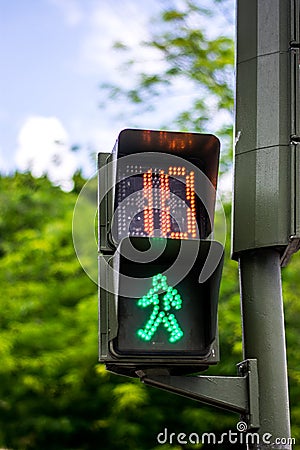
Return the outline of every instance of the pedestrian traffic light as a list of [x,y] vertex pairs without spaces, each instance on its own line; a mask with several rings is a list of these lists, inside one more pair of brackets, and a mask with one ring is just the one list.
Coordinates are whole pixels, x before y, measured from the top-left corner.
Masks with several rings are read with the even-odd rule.
[[99,155],[99,289],[100,359],[110,371],[134,376],[136,370],[151,368],[166,368],[172,373],[194,372],[202,370],[218,361],[217,311],[218,295],[223,259],[223,246],[212,239],[214,210],[219,154],[219,141],[214,135],[127,129],[122,131],[111,154]]

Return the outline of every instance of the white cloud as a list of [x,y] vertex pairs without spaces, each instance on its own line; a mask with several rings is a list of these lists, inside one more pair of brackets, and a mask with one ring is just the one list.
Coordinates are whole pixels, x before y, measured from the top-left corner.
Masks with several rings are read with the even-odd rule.
[[[90,10],[88,27],[88,31],[82,43],[80,53],[80,68],[83,72],[96,73],[110,81],[117,82],[124,81],[124,74],[120,74],[119,67],[121,63],[130,59],[134,59],[136,63],[141,63],[143,72],[151,68],[154,71],[153,65],[157,63],[162,64],[162,62],[157,60],[158,52],[154,49],[149,48],[145,49],[138,45],[140,42],[149,40],[149,19],[158,9],[159,2],[155,0],[151,4],[141,3],[130,0],[124,0],[112,2],[102,2],[96,5]],[[115,42],[121,42],[132,50],[129,53],[116,52],[112,47]]]
[[18,146],[15,158],[17,168],[22,171],[30,170],[34,176],[39,177],[46,174],[53,183],[60,186],[65,190],[69,190],[73,187],[72,177],[77,167],[76,157],[69,148],[69,138],[67,133],[60,121],[55,117],[48,117],[34,116],[27,119],[24,123],[19,133],[18,140]]

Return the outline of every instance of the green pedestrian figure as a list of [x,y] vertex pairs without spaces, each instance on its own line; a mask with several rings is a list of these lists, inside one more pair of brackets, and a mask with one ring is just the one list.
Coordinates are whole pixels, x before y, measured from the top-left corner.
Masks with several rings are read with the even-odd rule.
[[[144,328],[139,329],[137,333],[140,338],[146,341],[150,341],[160,324],[163,324],[164,326],[170,334],[169,338],[169,342],[173,343],[179,340],[183,337],[183,332],[174,314],[170,313],[171,308],[178,310],[182,308],[182,300],[180,295],[176,289],[167,285],[167,277],[161,274],[156,274],[152,280],[152,287],[147,294],[138,300],[137,305],[143,308],[153,305],[153,310]],[[164,291],[164,294],[161,301],[159,298],[159,291]]]

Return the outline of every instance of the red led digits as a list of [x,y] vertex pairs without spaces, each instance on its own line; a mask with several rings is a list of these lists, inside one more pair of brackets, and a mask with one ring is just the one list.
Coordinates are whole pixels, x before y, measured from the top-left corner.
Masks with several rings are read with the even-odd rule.
[[176,231],[171,232],[170,237],[176,239],[180,239],[197,238],[196,227],[196,211],[195,192],[194,173],[192,170],[188,175],[185,167],[170,167],[168,172],[170,176],[179,176],[185,177],[185,199],[187,204],[184,208],[181,206],[182,209],[186,209],[187,221],[184,221],[184,231]]
[[[117,186],[117,203],[119,207],[117,219],[117,228],[118,240],[128,235],[134,236],[170,238],[175,239],[196,239],[199,233],[197,223],[198,203],[196,207],[195,180],[195,173],[184,166],[172,166],[165,168],[144,166],[133,166],[129,165],[124,173],[124,177]],[[131,194],[141,191],[138,197]]]
[[186,197],[190,205],[190,206],[187,211],[188,231],[188,232],[192,238],[196,238],[197,234],[196,233],[196,213],[195,196],[195,192],[194,173],[192,170],[189,175],[186,176]]
[[[164,238],[182,239],[197,238],[196,213],[195,184],[195,178],[193,170],[189,174],[185,167],[170,166],[167,173],[161,169],[158,173],[153,171],[153,169],[149,169],[143,175],[143,195],[147,202],[144,208],[144,231],[148,236],[153,237],[155,228],[154,224],[159,220],[160,236]],[[171,198],[170,177],[173,179],[173,190],[176,185],[178,190],[173,193]],[[185,186],[185,191],[178,197],[178,191],[183,183]],[[160,197],[157,197],[157,188],[159,188]],[[181,218],[181,223],[176,223],[179,217]],[[174,185],[174,181],[178,183]],[[172,221],[171,216],[174,216]]]
[[144,209],[144,229],[146,233],[150,236],[153,236],[154,230],[154,225],[153,204],[152,181],[152,169],[150,169],[145,173],[143,175],[143,190],[144,196],[147,200],[147,205]]
[[162,237],[167,238],[171,230],[170,211],[170,206],[166,203],[170,198],[169,175],[162,170],[160,170],[160,184],[161,204],[161,208],[160,223],[161,233]]

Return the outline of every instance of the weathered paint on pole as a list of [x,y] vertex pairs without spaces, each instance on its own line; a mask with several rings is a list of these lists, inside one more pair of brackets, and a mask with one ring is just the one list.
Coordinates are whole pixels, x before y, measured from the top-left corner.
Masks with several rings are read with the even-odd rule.
[[294,163],[297,144],[291,141],[293,112],[295,99],[293,91],[291,42],[296,39],[294,21],[295,10],[299,10],[299,0],[237,0],[237,71],[236,94],[236,123],[235,174],[232,253],[234,258],[239,260],[241,291],[244,358],[257,358],[259,398],[260,443],[249,444],[249,449],[263,450],[272,449],[291,450],[288,388],[284,320],[280,269],[281,261],[297,249],[299,239],[295,225],[295,196]]

